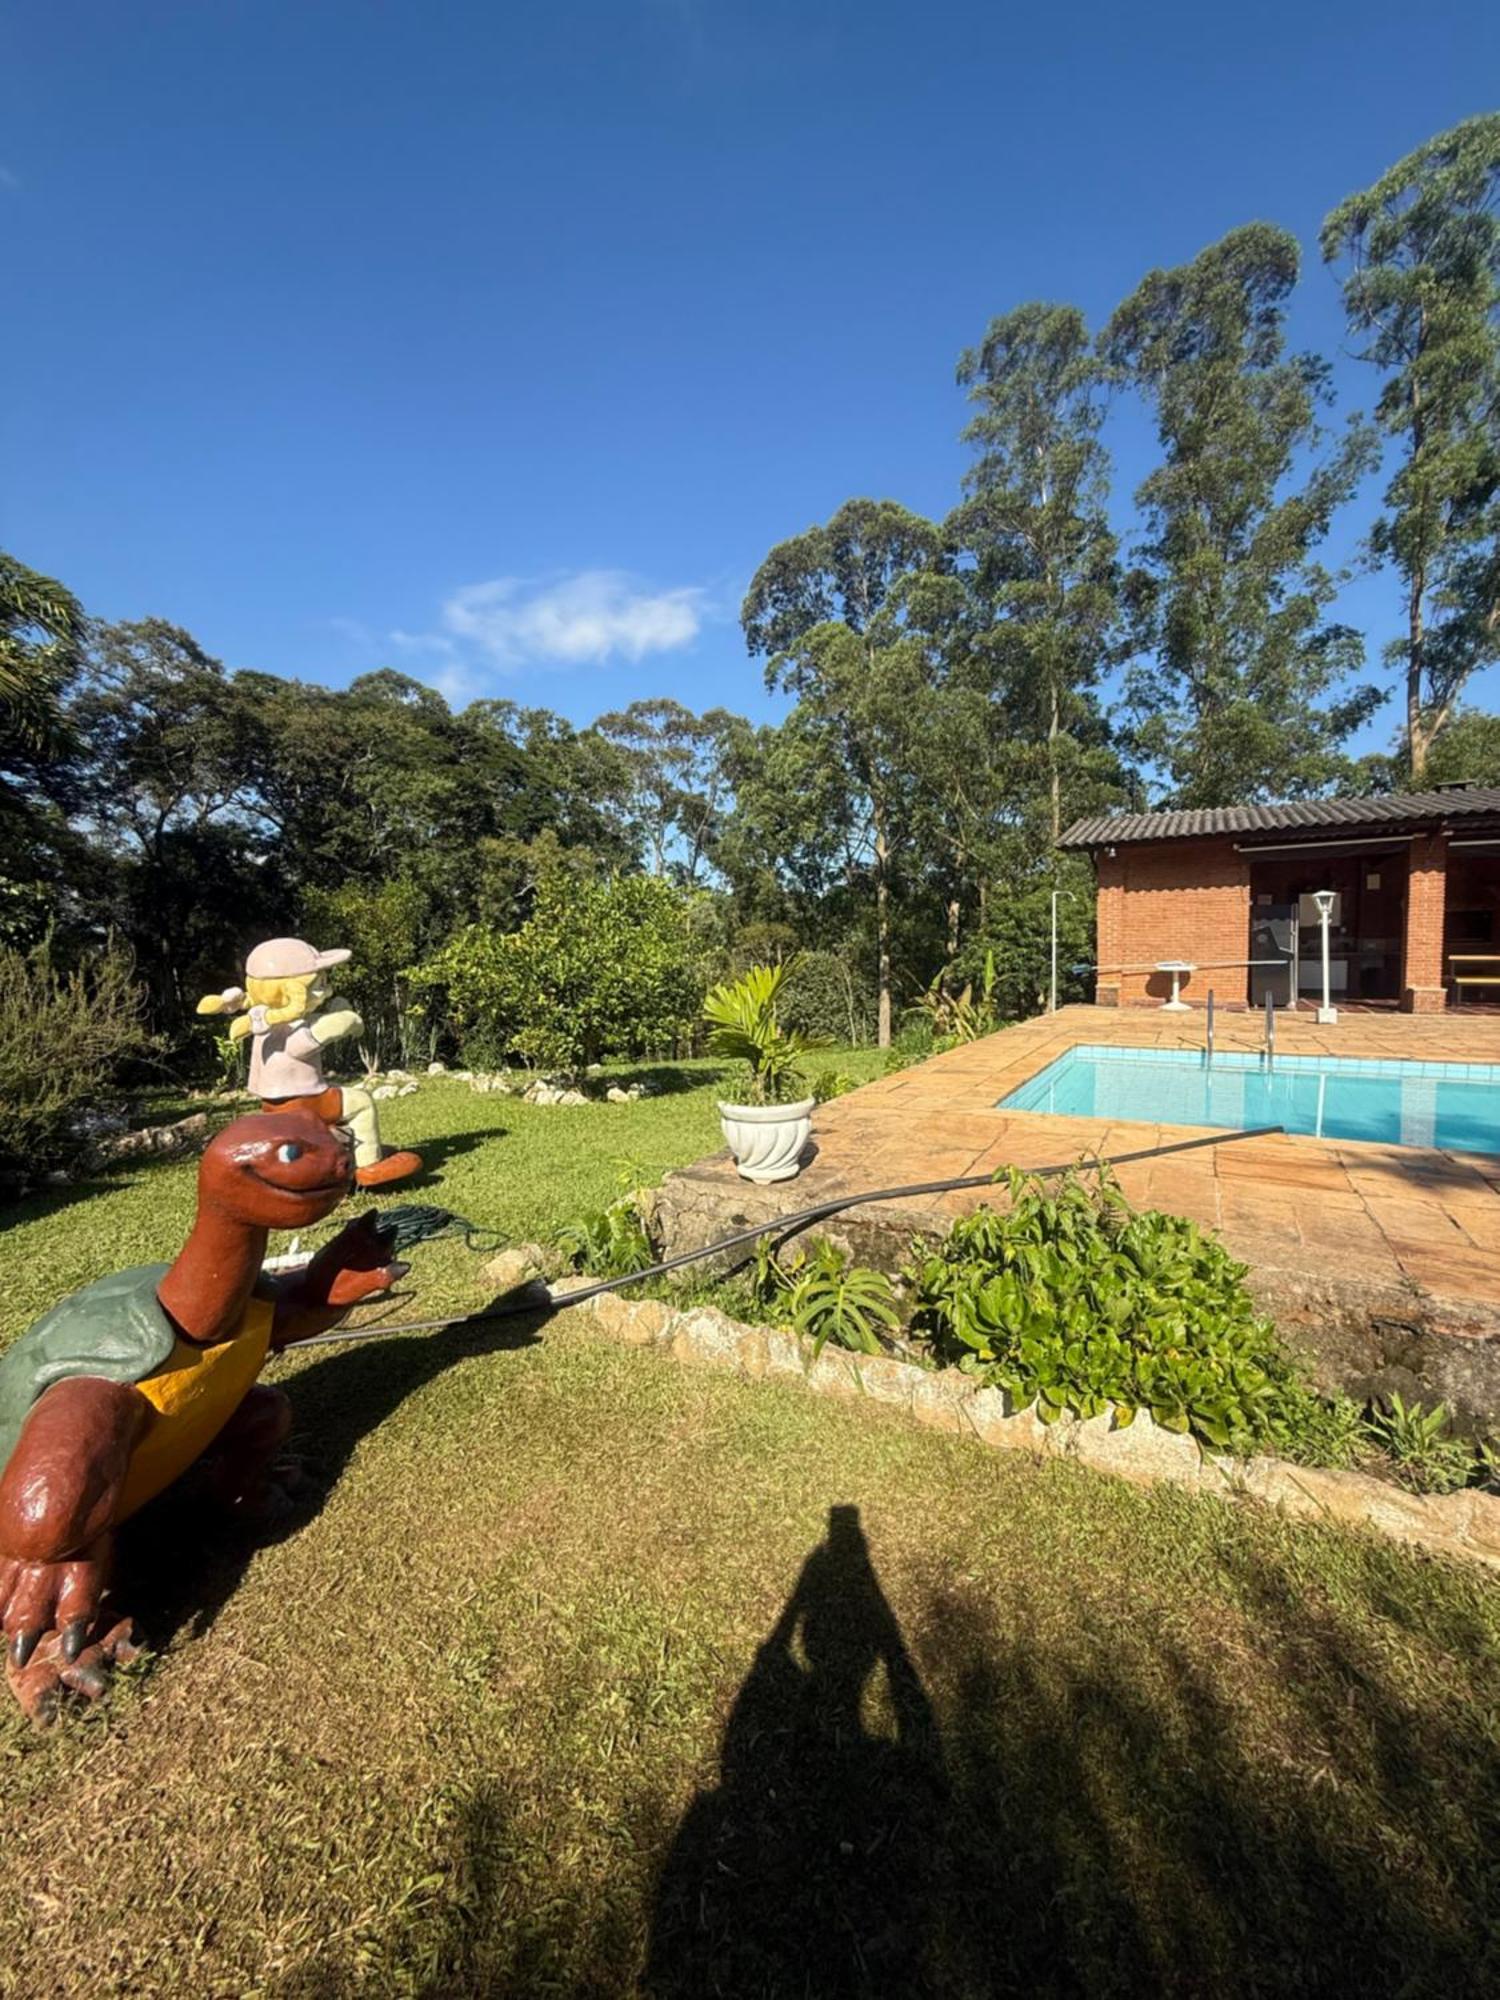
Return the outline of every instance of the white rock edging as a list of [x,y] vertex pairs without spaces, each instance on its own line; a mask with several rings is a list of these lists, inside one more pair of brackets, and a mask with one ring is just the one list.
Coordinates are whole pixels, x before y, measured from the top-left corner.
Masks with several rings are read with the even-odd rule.
[[1246,1460],[1204,1451],[1192,1437],[1165,1430],[1141,1410],[1127,1427],[1115,1426],[1112,1409],[1084,1422],[1068,1416],[1051,1425],[1042,1422],[1034,1404],[1018,1410],[999,1389],[980,1386],[956,1369],[930,1370],[884,1357],[870,1357],[829,1346],[812,1362],[798,1337],[785,1329],[746,1325],[707,1305],[682,1312],[659,1300],[603,1294],[572,1309],[589,1316],[594,1331],[624,1346],[663,1348],[684,1365],[718,1368],[754,1379],[796,1380],[813,1393],[844,1401],[865,1400],[893,1406],[922,1426],[970,1437],[992,1448],[1024,1450],[1039,1458],[1063,1458],[1148,1486],[1163,1483],[1222,1498],[1252,1498],[1278,1507],[1291,1518],[1360,1527],[1428,1549],[1500,1568],[1500,1498],[1470,1489],[1447,1495],[1418,1495],[1361,1473],[1304,1466],[1259,1455]]

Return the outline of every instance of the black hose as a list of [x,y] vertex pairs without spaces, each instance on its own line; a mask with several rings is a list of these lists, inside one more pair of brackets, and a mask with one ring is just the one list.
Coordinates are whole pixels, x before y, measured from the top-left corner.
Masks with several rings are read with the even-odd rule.
[[[770,1235],[783,1240],[812,1224],[855,1206],[878,1201],[911,1199],[941,1193],[996,1185],[994,1174],[986,1174],[915,1184],[838,1197],[801,1212],[746,1227],[701,1248],[690,1250],[627,1275],[609,1278],[554,1298],[550,1293],[512,1300],[480,1313],[332,1331],[286,1343],[281,1352],[308,1345],[342,1343],[394,1334],[431,1331],[457,1324],[472,1325],[570,1308],[606,1293],[653,1278]],[[1285,1128],[1276,1126],[1222,1132],[1143,1149],[1093,1162],[1095,1166],[1112,1167],[1191,1150],[1280,1134]],[[1043,1178],[1065,1173],[1080,1162],[1070,1161],[1024,1170],[1029,1176]]]

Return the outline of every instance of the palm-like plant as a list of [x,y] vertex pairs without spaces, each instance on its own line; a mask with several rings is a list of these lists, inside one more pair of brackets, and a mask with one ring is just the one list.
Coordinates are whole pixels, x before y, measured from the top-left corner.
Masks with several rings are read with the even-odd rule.
[[703,1015],[709,1026],[708,1048],[712,1054],[743,1063],[748,1071],[747,1101],[758,1106],[792,1101],[806,1085],[802,1059],[822,1042],[783,1029],[778,1006],[795,961],[773,965],[756,965],[735,981],[719,984],[707,995]]

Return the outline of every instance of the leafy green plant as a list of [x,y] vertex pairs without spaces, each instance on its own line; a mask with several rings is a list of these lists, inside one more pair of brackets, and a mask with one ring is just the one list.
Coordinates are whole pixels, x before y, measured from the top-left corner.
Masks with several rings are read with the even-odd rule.
[[882,1271],[852,1263],[847,1254],[826,1239],[819,1239],[808,1252],[797,1250],[784,1266],[777,1259],[771,1237],[763,1236],[756,1241],[752,1276],[748,1279],[746,1305],[756,1316],[775,1324],[788,1325],[810,1340],[815,1358],[830,1338],[843,1347],[877,1356],[886,1351],[881,1335],[893,1333],[900,1325],[901,1315],[893,1283]]
[[218,1070],[216,1081],[219,1088],[225,1091],[237,1091],[246,1088],[248,1075],[249,1043],[246,1037],[236,1041],[227,1033],[212,1036]]
[[634,1194],[626,1192],[603,1209],[576,1219],[559,1230],[555,1240],[578,1272],[595,1277],[623,1277],[644,1270],[657,1261],[657,1254]]
[[1086,1174],[1076,1169],[1054,1184],[1010,1170],[1008,1210],[980,1210],[954,1224],[938,1250],[918,1255],[908,1273],[916,1294],[915,1329],[928,1335],[941,1359],[955,1359],[1024,1403],[1036,1399],[1041,1417],[1049,1423],[1069,1411],[1087,1419],[1112,1403],[1122,1424],[1143,1407],[1166,1429],[1194,1433],[1218,1448],[1241,1449],[1267,1436],[1276,1412],[1298,1385],[1270,1324],[1258,1316],[1243,1283],[1245,1269],[1192,1221],[1153,1211],[1135,1212],[1105,1169]]
[[804,1057],[821,1043],[786,1030],[781,1023],[779,1009],[785,988],[795,966],[795,961],[754,966],[736,980],[715,986],[704,1001],[703,1014],[709,1028],[709,1052],[744,1065],[746,1103],[764,1105],[795,1101],[806,1089]]
[[855,1079],[843,1072],[829,1068],[817,1073],[811,1080],[810,1090],[817,1103],[822,1104],[848,1093],[857,1087]]
[[1475,1449],[1466,1441],[1453,1435],[1447,1406],[1440,1402],[1428,1410],[1419,1402],[1408,1405],[1399,1394],[1392,1393],[1385,1409],[1372,1411],[1369,1421],[1370,1431],[1390,1461],[1394,1477],[1418,1490],[1439,1493],[1457,1490],[1468,1483],[1475,1469]]
[[996,974],[994,952],[987,951],[977,997],[974,982],[968,982],[955,994],[947,986],[949,967],[940,971],[917,999],[917,1007],[929,1023],[934,1041],[952,1045],[971,1042],[993,1032],[1000,1024],[994,1001]]
[[826,1240],[820,1240],[804,1263],[792,1273],[786,1300],[788,1319],[799,1333],[810,1340],[815,1357],[830,1338],[843,1347],[875,1355],[884,1352],[880,1332],[891,1333],[901,1321],[891,1280],[878,1270],[852,1264],[845,1253]]
[[1366,1464],[1375,1447],[1364,1407],[1344,1395],[1325,1396],[1290,1385],[1271,1416],[1266,1441],[1276,1454],[1296,1462],[1349,1470]]
[[[794,967],[784,998],[781,1015],[787,1028],[817,1041],[840,1042],[856,1047],[871,1039],[873,1024],[869,1002],[846,956],[826,949],[811,949],[795,953]],[[770,955],[763,951],[752,955],[761,962]]]

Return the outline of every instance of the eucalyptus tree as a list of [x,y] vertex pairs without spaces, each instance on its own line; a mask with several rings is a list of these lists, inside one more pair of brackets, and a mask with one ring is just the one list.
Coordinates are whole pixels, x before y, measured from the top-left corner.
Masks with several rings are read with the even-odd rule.
[[650,872],[660,875],[673,871],[690,887],[698,884],[732,803],[723,752],[728,715],[721,709],[699,716],[669,697],[633,701],[626,709],[599,717],[593,728],[620,752],[628,773],[630,817],[644,845]]
[[1330,448],[1317,412],[1330,401],[1328,365],[1315,357],[1285,353],[1284,317],[1300,268],[1297,241],[1280,228],[1258,222],[1235,230],[1179,268],[1153,271],[1113,315],[1099,341],[1104,361],[1138,389],[1154,414],[1162,459],[1136,491],[1147,532],[1124,586],[1135,660],[1126,682],[1137,747],[1168,779],[1178,804],[1199,805],[1315,791],[1339,775],[1341,744],[1380,700],[1375,690],[1344,686],[1364,658],[1361,636],[1328,616],[1337,585],[1313,553],[1372,456],[1372,435],[1356,423]]
[[1413,780],[1424,777],[1433,745],[1475,669],[1500,655],[1500,215],[1500,113],[1469,119],[1406,155],[1369,188],[1346,199],[1326,218],[1321,235],[1324,258],[1344,266],[1343,294],[1350,328],[1362,356],[1385,374],[1375,416],[1400,453],[1370,545],[1373,558],[1396,569],[1404,591],[1404,634],[1387,650],[1404,675],[1406,752]]
[[967,584],[978,614],[964,638],[962,682],[972,688],[977,674],[1004,714],[1003,734],[1044,746],[1049,836],[1054,845],[1061,833],[1066,770],[1075,761],[1080,737],[1098,735],[1097,689],[1110,662],[1118,579],[1116,544],[1107,516],[1110,460],[1100,437],[1110,372],[1094,348],[1082,314],[1071,306],[1031,302],[991,322],[980,345],[961,356],[957,375],[975,410],[962,436],[976,455],[964,479],[966,498],[949,521],[949,534],[974,559]]
[[778,545],[758,568],[742,609],[742,624],[751,655],[765,658],[767,686],[795,697],[791,738],[854,853],[866,855],[874,892],[878,1041],[889,1046],[892,1009],[893,882],[915,815],[917,739],[933,674],[932,650],[917,607],[922,584],[948,565],[940,528],[891,501],[853,499],[826,523]]

